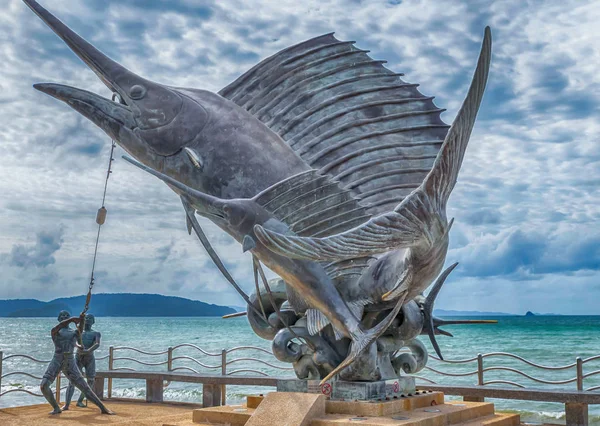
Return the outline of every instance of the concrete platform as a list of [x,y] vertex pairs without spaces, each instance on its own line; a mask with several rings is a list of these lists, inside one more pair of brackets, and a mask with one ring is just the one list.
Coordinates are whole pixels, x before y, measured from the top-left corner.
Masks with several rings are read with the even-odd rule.
[[[448,425],[477,426],[520,426],[519,414],[495,413],[493,403],[453,401],[443,402],[443,396],[438,391],[424,395],[416,395],[407,399],[365,403],[372,407],[378,407],[369,411],[372,415],[343,413],[350,408],[340,406],[341,401],[312,401],[313,408],[304,410],[307,415],[296,423],[289,423],[290,417],[298,419],[303,416],[293,416],[293,403],[278,406],[273,398],[277,418],[269,414],[268,404],[263,407],[263,416],[257,416],[254,423],[261,426],[283,426],[289,424],[298,424],[304,426],[353,426],[358,424],[366,426],[444,426]],[[102,416],[96,408],[73,409],[56,416],[49,415],[50,408],[47,404],[12,408],[0,409],[0,425],[5,426],[101,425],[154,426],[213,426],[217,425],[238,426],[249,425],[253,415],[268,397],[248,397],[248,404],[206,408],[201,410],[195,404],[176,404],[112,401],[107,402],[108,406],[116,412],[115,416]],[[295,404],[301,408],[307,405],[296,399]],[[303,393],[305,398],[310,396]]]
[[246,423],[245,426],[309,426],[314,418],[321,416],[325,411],[325,404],[326,398],[324,395],[301,393],[274,392],[267,395],[257,408],[254,413]]
[[444,395],[440,392],[424,392],[413,395],[398,397],[380,401],[342,401],[328,400],[326,403],[326,413],[331,414],[349,414],[357,416],[368,416],[373,417],[390,415],[404,411],[444,404]]
[[249,419],[254,414],[255,408],[250,408],[246,405],[229,405],[225,406],[213,407],[193,410],[192,420],[197,424],[226,424],[232,426],[244,426]]
[[[237,426],[351,426],[359,424],[366,426],[387,426],[392,425],[415,426],[444,426],[448,425],[477,426],[520,426],[520,418],[518,414],[496,414],[492,403],[480,402],[454,401],[444,402],[444,395],[440,392],[428,392],[416,394],[409,397],[377,401],[343,401],[325,400],[323,395],[312,395],[321,400],[302,401],[312,394],[306,393],[275,392],[263,398],[249,398],[249,405],[233,407],[212,407],[194,410],[194,419],[196,426],[220,425]],[[299,412],[298,407],[304,408]],[[261,415],[256,417],[260,410]]]
[[103,425],[154,426],[167,424],[180,425],[191,424],[191,415],[193,407],[199,407],[191,404],[179,404],[127,402],[107,401],[106,405],[117,414],[112,416],[102,415],[96,407],[91,405],[87,408],[73,407],[59,415],[48,415],[52,408],[46,404],[0,409],[0,426],[28,426]]

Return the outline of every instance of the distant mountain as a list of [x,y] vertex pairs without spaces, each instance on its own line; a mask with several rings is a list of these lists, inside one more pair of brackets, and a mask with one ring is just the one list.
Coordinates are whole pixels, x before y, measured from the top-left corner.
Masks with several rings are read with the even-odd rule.
[[40,308],[47,303],[33,299],[12,299],[10,300],[0,300],[0,317],[6,317],[12,312],[18,310],[27,309]]
[[247,308],[245,305],[244,307],[238,306],[227,306],[230,308],[236,311],[237,312],[244,312],[248,309]]
[[447,316],[475,316],[479,317],[484,316],[515,316],[515,314],[506,313],[498,312],[474,311],[463,311],[449,310],[435,309],[433,315],[442,317]]
[[69,311],[73,315],[77,315],[81,311],[81,307],[76,314],[71,306],[61,302],[49,302],[47,303],[41,302],[45,304],[39,307],[19,309],[11,312],[4,316],[11,317],[56,317],[60,311],[65,310]]
[[[90,312],[97,316],[133,317],[150,316],[164,316],[168,317],[187,316],[220,316],[235,313],[234,309],[224,306],[215,305],[183,298],[153,294],[138,294],[125,293],[121,294],[94,294],[90,306]],[[78,315],[85,303],[85,296],[76,296],[68,298],[61,298],[46,302],[31,299],[27,300],[21,299],[0,301],[0,317],[54,317],[62,310],[67,310],[73,315]]]

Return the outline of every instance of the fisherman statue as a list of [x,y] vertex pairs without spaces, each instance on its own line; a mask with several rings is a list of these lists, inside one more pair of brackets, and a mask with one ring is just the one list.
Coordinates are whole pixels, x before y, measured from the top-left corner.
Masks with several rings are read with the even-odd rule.
[[[400,369],[412,375],[425,366],[427,354],[417,335],[428,334],[439,358],[443,357],[434,335],[447,333],[437,327],[444,324],[432,316],[433,301],[455,264],[444,269],[453,219],[447,216],[448,200],[455,186],[486,85],[491,57],[491,30],[485,29],[480,54],[467,95],[451,126],[441,120],[442,109],[410,83],[350,42],[339,40],[331,32],[291,46],[267,58],[216,93],[205,90],[162,85],[135,74],[91,45],[34,0],[23,0],[99,77],[119,102],[82,89],[54,83],[34,84],[36,89],[62,101],[93,122],[130,155],[126,160],[161,179],[181,198],[188,232],[195,233],[220,271],[247,303],[249,321],[259,336],[273,340],[273,351],[281,361],[292,363],[300,379],[312,378],[326,381],[335,377],[347,381],[377,381],[398,377]],[[236,240],[251,257],[256,289],[253,299],[241,289],[214,250],[195,215],[204,216]],[[281,279],[277,289],[268,285],[263,264]],[[406,346],[413,352],[409,359],[398,351]]]
[[[59,313],[58,318],[59,324],[51,330],[51,334],[55,349],[54,355],[44,375],[40,386],[41,392],[54,409],[50,414],[59,414],[63,411],[59,406],[50,387],[58,375],[60,371],[67,377],[71,384],[78,388],[87,399],[99,407],[103,414],[115,414],[105,406],[95,394],[83,377],[75,361],[74,352],[76,346],[81,352],[86,350],[79,344],[80,336],[79,330],[69,328],[71,323],[80,324],[84,319],[80,317],[71,317],[69,312],[64,310]],[[68,410],[68,401],[66,407]]]
[[[94,352],[100,345],[101,337],[101,333],[92,329],[92,327],[95,323],[95,317],[91,314],[86,314],[84,322],[84,331],[81,336],[81,341],[83,348],[77,348],[76,359],[76,364],[80,371],[84,373],[88,384],[92,390],[95,381],[96,369],[96,362]],[[62,410],[68,410],[72,398],[74,393],[75,387],[73,383],[69,382],[66,394],[66,400]],[[82,391],[76,404],[79,407],[85,407],[87,406],[83,403],[85,395]]]

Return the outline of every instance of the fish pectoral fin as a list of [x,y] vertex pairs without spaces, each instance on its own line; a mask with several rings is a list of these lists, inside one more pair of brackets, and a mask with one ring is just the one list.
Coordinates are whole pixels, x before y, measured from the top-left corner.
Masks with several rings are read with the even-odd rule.
[[307,328],[310,335],[316,335],[328,325],[331,324],[335,337],[336,340],[339,340],[345,337],[343,333],[338,330],[333,325],[327,317],[320,311],[316,309],[311,308],[306,311],[307,324]]
[[250,235],[246,235],[243,240],[242,244],[242,248],[244,253],[255,248],[256,246],[256,242]]
[[190,235],[192,234],[193,226],[192,222],[188,214],[186,214],[186,223],[188,234]]
[[388,301],[392,300],[396,298],[403,293],[407,292],[411,283],[412,283],[413,273],[412,267],[409,267],[405,269],[399,277],[396,283],[393,288],[382,296],[382,301]]
[[330,321],[320,310],[311,308],[306,310],[307,326],[310,335],[314,335],[319,333],[325,327],[330,324]]
[[197,169],[202,170],[204,166],[204,162],[202,158],[194,149],[185,146],[184,150],[193,166]]

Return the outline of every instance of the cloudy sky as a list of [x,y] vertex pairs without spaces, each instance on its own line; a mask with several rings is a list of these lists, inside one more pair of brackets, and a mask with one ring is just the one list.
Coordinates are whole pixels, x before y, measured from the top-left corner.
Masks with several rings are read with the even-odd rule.
[[[138,74],[169,85],[219,90],[260,60],[288,46],[333,30],[340,40],[354,40],[374,58],[388,60],[387,68],[404,73],[407,81],[420,84],[422,94],[436,96],[436,105],[447,109],[442,118],[450,124],[463,99],[474,68],[485,24],[493,28],[493,58],[488,88],[457,185],[450,200],[449,215],[456,218],[447,262],[461,262],[438,298],[437,308],[523,313],[527,310],[568,314],[600,314],[600,3],[575,0],[546,1],[449,1],[245,0],[43,0],[39,1],[97,47]],[[0,21],[0,141],[3,152],[0,173],[0,298],[37,298],[43,300],[84,293],[88,283],[96,229],[95,214],[100,205],[110,143],[106,135],[71,109],[30,87],[37,82],[60,82],[111,96],[96,77],[20,0],[4,0]],[[120,148],[107,194],[108,219],[102,233],[97,266],[96,292],[140,292],[176,295],[220,304],[243,305],[241,299],[229,288],[194,237],[188,236],[179,198],[163,184],[122,161]],[[250,292],[252,275],[249,254],[243,255],[239,245],[204,220],[209,236],[237,280]]]

